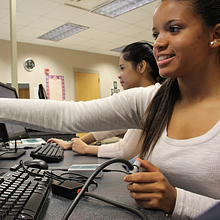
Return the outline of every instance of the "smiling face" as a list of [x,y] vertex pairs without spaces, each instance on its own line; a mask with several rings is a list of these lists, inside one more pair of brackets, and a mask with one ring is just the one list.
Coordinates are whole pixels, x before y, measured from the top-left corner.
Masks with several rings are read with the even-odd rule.
[[132,65],[133,64],[129,61],[126,61],[123,57],[123,55],[122,55],[119,60],[119,63],[120,73],[118,77],[120,80],[121,86],[122,86],[124,90],[132,88],[141,86],[141,81],[142,79],[141,74],[136,71]]
[[155,12],[153,20],[153,35],[155,38],[154,49],[154,53],[161,76],[165,78],[172,77],[185,77],[192,73],[196,73],[195,70],[196,68],[198,74],[205,69],[207,64],[206,60],[209,52],[209,48],[210,36],[205,32],[201,22],[192,12],[192,10],[186,1],[181,3],[177,1],[169,0],[164,0],[159,6]]

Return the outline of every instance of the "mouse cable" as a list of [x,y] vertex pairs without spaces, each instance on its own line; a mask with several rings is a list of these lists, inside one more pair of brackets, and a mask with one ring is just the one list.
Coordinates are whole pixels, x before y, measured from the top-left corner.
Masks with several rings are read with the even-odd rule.
[[132,212],[136,214],[142,219],[144,220],[148,220],[147,216],[143,213],[137,209],[127,205],[125,205],[121,203],[105,198],[92,193],[86,192],[85,191],[84,196],[86,196],[91,197],[102,201],[108,203],[112,205],[114,205],[121,208],[125,209]]
[[98,173],[100,172],[106,167],[111,164],[118,162],[126,164],[130,170],[133,170],[133,165],[128,161],[124,159],[120,158],[114,158],[109,160],[108,160],[100,165],[101,166],[98,166],[88,179],[78,194],[73,201],[64,215],[62,219],[63,220],[67,220],[78,203],[80,199],[88,188],[88,185],[89,187],[91,181],[95,178]]

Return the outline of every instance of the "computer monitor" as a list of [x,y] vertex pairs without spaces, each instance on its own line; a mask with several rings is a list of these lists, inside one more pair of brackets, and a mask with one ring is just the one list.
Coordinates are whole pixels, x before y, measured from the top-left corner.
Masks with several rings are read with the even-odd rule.
[[39,99],[47,99],[46,91],[41,83],[40,85],[39,83],[38,92]]
[[[22,139],[24,138],[28,138],[29,136],[26,130],[26,128],[21,126],[12,124],[4,123],[0,123],[0,142],[1,140],[3,146],[9,141],[15,141],[14,149],[1,149],[0,152],[0,160],[3,159],[16,159],[23,155],[26,152],[23,150],[17,150],[16,145],[16,140]],[[0,82],[0,98],[18,98],[17,94],[16,89]]]

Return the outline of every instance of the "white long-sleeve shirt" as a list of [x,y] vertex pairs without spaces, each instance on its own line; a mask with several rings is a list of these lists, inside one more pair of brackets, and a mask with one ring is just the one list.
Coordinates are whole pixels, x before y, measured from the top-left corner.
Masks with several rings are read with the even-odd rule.
[[[139,154],[142,146],[142,142],[140,142],[141,130],[139,129],[128,129],[124,136],[123,138],[116,142],[107,144],[103,144],[99,147],[97,156],[99,157],[116,158],[123,158],[129,160],[131,159],[135,156]],[[114,131],[96,132],[92,132],[92,133],[94,137],[97,141],[100,141],[106,138],[115,136],[122,133],[127,130],[112,130]]]
[[118,135],[125,134],[127,131],[127,129],[122,129],[120,130],[113,130],[107,131],[95,132],[91,132],[96,141],[101,141],[107,138],[113,137]]
[[[19,124],[28,127],[38,129],[44,128],[50,131],[71,132],[83,132],[118,129],[138,129],[140,121],[149,103],[159,86],[158,84],[151,86],[144,88],[137,88],[126,90],[110,97],[104,99],[78,103],[72,102],[64,102],[45,100],[24,100],[0,99],[0,121]],[[180,220],[191,219],[197,216],[219,201],[220,197],[220,149],[219,145],[220,141],[220,121],[212,129],[202,136],[186,140],[175,140],[167,137],[166,129],[156,145],[150,158],[150,162],[159,167],[170,183],[177,188],[177,198],[174,211],[171,218]]]

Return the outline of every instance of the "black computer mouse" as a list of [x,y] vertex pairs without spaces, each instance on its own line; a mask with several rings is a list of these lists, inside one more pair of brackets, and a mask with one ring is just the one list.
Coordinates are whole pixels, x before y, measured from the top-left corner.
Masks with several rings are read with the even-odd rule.
[[41,169],[48,169],[48,165],[44,160],[38,159],[31,159],[33,160],[26,161],[25,160],[24,165],[29,167]]

